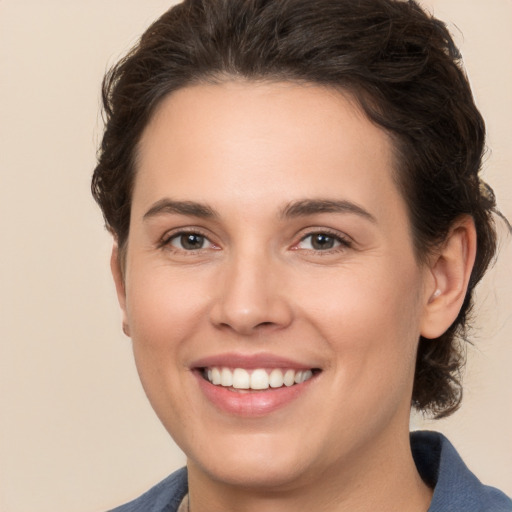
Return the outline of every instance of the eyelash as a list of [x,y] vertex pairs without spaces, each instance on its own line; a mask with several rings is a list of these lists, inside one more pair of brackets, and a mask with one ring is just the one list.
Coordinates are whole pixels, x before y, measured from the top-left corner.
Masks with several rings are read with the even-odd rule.
[[196,228],[189,229],[183,229],[170,233],[165,234],[162,238],[157,247],[161,249],[166,249],[173,250],[179,252],[184,252],[190,254],[194,254],[199,251],[204,250],[204,248],[194,249],[189,250],[180,248],[174,247],[171,242],[184,236],[191,235],[203,238],[207,242],[212,246],[216,247],[214,243],[210,240],[209,236],[202,232]]
[[327,255],[338,252],[343,251],[352,247],[353,245],[352,241],[347,237],[342,235],[338,232],[332,231],[328,229],[323,228],[310,231],[306,234],[302,236],[298,244],[293,247],[296,250],[301,250],[296,246],[298,245],[306,240],[311,237],[322,235],[334,240],[334,242],[340,244],[332,248],[326,249],[301,249],[303,250],[313,252],[317,254]]
[[[301,237],[298,243],[292,246],[292,250],[302,250],[317,254],[324,254],[326,255],[346,250],[352,247],[352,241],[339,233],[324,228],[310,231]],[[158,245],[159,249],[168,249],[173,251],[186,253],[192,255],[207,248],[192,249],[188,250],[183,248],[177,248],[172,245],[172,241],[184,236],[189,235],[200,237],[210,244],[210,248],[219,248],[210,240],[209,236],[197,229],[184,229],[164,235]],[[322,235],[333,240],[338,245],[334,247],[326,249],[320,249],[310,248],[302,249],[298,246],[307,239],[318,235]]]

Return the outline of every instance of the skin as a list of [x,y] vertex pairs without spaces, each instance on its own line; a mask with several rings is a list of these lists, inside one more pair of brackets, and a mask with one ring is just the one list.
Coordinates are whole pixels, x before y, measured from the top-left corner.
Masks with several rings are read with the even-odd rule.
[[[136,363],[144,389],[160,420],[188,457],[190,495],[192,512],[238,511],[373,510],[426,511],[432,495],[416,471],[409,446],[408,425],[418,336],[436,337],[450,325],[459,310],[474,258],[475,238],[472,220],[463,218],[455,224],[444,246],[423,266],[415,259],[406,207],[393,179],[394,161],[392,143],[385,132],[370,122],[350,97],[321,87],[284,83],[232,82],[215,85],[198,85],[180,90],[165,98],[141,138],[124,273],[114,244],[112,267],[127,334],[131,336]],[[218,409],[201,391],[194,365],[199,359],[226,353],[249,355],[267,353],[320,369],[297,398],[267,414],[243,416]],[[290,205],[305,201],[342,201],[353,206],[337,211],[300,211],[290,215]],[[179,213],[160,207],[165,200],[196,202],[215,213],[208,218],[197,211]],[[179,234],[184,231],[201,234],[199,249],[188,250]],[[312,234],[327,233],[331,247],[312,245]]]

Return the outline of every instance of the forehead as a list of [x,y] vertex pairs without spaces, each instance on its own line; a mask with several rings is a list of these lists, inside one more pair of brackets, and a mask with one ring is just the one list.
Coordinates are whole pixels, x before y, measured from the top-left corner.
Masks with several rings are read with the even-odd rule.
[[394,166],[393,146],[387,133],[369,121],[351,96],[329,88],[285,82],[278,83],[227,82],[214,85],[196,85],[173,92],[160,105],[141,138],[134,194],[134,207],[141,202],[147,204],[164,196],[186,195],[178,198],[231,204],[257,200],[263,205],[273,200],[276,204],[296,200],[299,195],[337,199],[348,194],[354,202],[374,203],[374,208],[379,210],[378,197],[389,195],[396,197],[398,193],[393,180]]

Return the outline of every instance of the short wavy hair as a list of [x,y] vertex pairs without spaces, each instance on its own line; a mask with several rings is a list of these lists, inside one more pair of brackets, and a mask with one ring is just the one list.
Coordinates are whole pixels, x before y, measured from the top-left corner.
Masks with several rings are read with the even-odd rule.
[[445,25],[425,11],[413,0],[186,0],[168,11],[148,28],[134,48],[106,74],[103,84],[105,129],[92,182],[93,196],[101,207],[107,227],[117,239],[122,253],[128,237],[137,148],[142,133],[162,100],[175,90],[197,83],[216,83],[236,79],[259,81],[293,81],[318,84],[351,93],[369,119],[390,133],[397,157],[396,182],[408,206],[416,255],[420,263],[445,239],[452,225],[462,215],[470,215],[474,219],[477,235],[477,253],[466,296],[459,314],[449,329],[437,339],[419,339],[412,403],[415,408],[439,417],[452,413],[460,404],[462,393],[460,374],[474,287],[484,274],[496,251],[496,237],[493,220],[495,201],[492,190],[478,178],[485,145],[485,129],[483,120],[475,105],[458,49]]

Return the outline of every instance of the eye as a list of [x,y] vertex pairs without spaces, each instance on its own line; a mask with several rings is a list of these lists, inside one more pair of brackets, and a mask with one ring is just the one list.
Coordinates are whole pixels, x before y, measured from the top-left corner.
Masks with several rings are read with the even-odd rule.
[[349,246],[349,242],[340,236],[324,232],[318,232],[314,233],[311,233],[302,238],[296,248],[317,251],[326,251],[343,246],[347,247]]
[[214,245],[206,237],[198,233],[189,232],[183,233],[184,232],[173,235],[166,242],[166,244],[178,249],[186,251],[192,251],[204,249],[208,247]]

